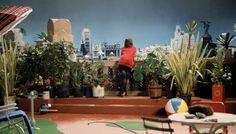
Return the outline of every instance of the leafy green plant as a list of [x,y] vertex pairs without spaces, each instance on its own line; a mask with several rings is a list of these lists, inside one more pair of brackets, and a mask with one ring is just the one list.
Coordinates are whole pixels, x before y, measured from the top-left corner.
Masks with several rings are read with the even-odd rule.
[[142,63],[138,64],[135,65],[134,72],[133,76],[136,81],[142,81],[145,75],[147,77],[148,85],[151,86],[158,86],[160,82],[161,83],[163,79],[168,79],[169,75],[169,70],[167,66],[166,67],[166,62],[164,56],[165,55],[162,49],[158,48],[155,49],[149,53]]
[[96,86],[94,87],[99,86],[97,85],[103,86],[108,90],[112,88],[112,80],[108,78],[108,76],[104,74],[104,63],[100,61],[98,62],[92,62],[84,61],[82,64],[82,71],[80,76],[79,77],[81,78],[82,82],[82,84],[91,84],[91,86]]
[[54,43],[50,42],[46,45],[45,46],[41,46],[31,47],[19,56],[20,62],[19,60],[18,67],[18,76],[20,77],[19,82],[19,83],[24,84],[28,81],[29,82],[36,85],[35,80],[38,75],[43,77],[44,81],[45,80],[49,78],[51,79],[51,84],[55,85],[57,83],[55,82],[68,84],[70,75],[70,70],[75,73],[80,70],[79,69],[79,63],[75,63],[73,64],[70,58],[70,56],[74,48],[73,48],[72,44],[64,41],[60,41],[62,42],[56,42]]
[[82,63],[78,61],[76,62],[71,62],[70,75],[69,74],[70,80],[70,85],[74,87],[80,87],[81,81],[81,79],[80,74],[83,73],[82,70]]
[[19,59],[17,64],[17,68],[18,82],[20,84],[25,84],[27,82],[31,82],[35,83],[34,81],[37,75],[40,74],[43,69],[44,65],[42,63],[42,56],[44,49],[45,48],[35,47],[37,48],[29,47],[28,49],[21,54],[19,54]]
[[211,77],[211,81],[212,81],[214,85],[219,85],[229,83],[231,80],[231,71],[229,67],[227,66],[224,67],[224,57],[222,49],[218,48],[217,49],[217,53],[216,57],[214,61],[212,61],[213,67],[211,69],[207,69],[207,71],[210,75]]
[[99,61],[100,62],[93,62],[91,67],[92,71],[92,75],[90,83],[94,86],[97,87],[95,86],[101,85],[99,86],[104,86],[104,84],[106,77],[104,75],[104,63]]
[[135,80],[136,81],[142,81],[144,78],[144,74],[142,73],[144,73],[142,69],[142,65],[138,63],[138,64],[135,65],[134,70],[133,77]]
[[42,54],[42,59],[41,63],[43,66],[43,70],[41,70],[40,75],[47,79],[47,78],[51,77],[53,81],[61,83],[68,83],[68,79],[71,62],[70,57],[70,55],[73,49],[72,44],[64,41],[60,41],[62,42],[49,43],[45,49]]

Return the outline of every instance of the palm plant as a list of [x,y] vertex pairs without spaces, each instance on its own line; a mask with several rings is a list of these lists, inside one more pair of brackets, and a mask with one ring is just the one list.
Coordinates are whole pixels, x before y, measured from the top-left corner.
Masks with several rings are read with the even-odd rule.
[[42,32],[38,34],[37,33],[38,38],[42,40],[44,42],[49,43],[47,34],[43,32]]
[[[207,45],[203,50],[202,47],[202,43],[199,43],[199,32],[195,43],[192,47],[188,47],[191,45],[189,44],[181,44],[181,50],[177,52],[173,50],[166,56],[166,60],[172,76],[172,79],[171,88],[173,87],[173,83],[175,82],[178,89],[178,92],[180,96],[191,95],[194,87],[196,83],[198,76],[203,77],[202,73],[201,73],[205,67],[205,65],[207,61],[207,57],[208,57],[210,53],[209,51],[206,55],[206,51]],[[196,24],[194,25],[188,24],[189,28],[188,29],[190,33],[194,32],[196,28]]]
[[229,45],[234,39],[235,35],[232,35],[230,38],[230,33],[223,33],[219,35],[219,39],[218,37],[217,39],[220,44],[221,45],[226,49],[230,48],[228,47],[233,47]]

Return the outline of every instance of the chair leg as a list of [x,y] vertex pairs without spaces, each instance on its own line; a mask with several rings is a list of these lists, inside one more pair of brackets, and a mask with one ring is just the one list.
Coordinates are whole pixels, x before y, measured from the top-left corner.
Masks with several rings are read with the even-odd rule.
[[148,132],[146,128],[145,127],[146,133],[147,134],[148,134]]
[[192,129],[193,128],[189,127],[189,134],[192,134]]
[[[168,126],[170,130],[171,128],[170,123],[168,123]],[[169,133],[172,134],[172,132]]]
[[223,133],[226,134],[228,134],[228,128],[226,127],[223,128]]

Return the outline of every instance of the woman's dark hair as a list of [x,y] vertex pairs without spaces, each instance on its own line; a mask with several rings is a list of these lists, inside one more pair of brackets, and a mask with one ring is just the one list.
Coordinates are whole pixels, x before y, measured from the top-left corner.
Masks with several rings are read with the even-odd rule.
[[125,38],[124,47],[127,48],[132,47],[133,46],[133,42],[131,38],[127,38],[126,40]]

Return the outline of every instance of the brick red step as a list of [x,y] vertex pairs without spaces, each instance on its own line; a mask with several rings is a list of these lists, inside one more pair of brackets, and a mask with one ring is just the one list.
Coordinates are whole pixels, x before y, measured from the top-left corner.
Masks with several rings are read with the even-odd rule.
[[133,105],[165,105],[168,100],[168,99],[163,98],[159,99],[151,99],[148,97],[107,97],[103,98],[55,98],[53,102],[55,104],[98,104],[102,105],[111,104],[116,104]]
[[[158,99],[150,99],[149,97],[141,96],[131,96],[125,97],[107,96],[104,98],[87,98],[83,97],[77,98],[55,98],[47,100],[37,99],[35,101],[35,112],[39,111],[40,105],[44,103],[51,103],[52,105],[52,109],[57,109],[59,113],[68,113],[89,114],[124,114],[131,115],[129,114],[136,115],[148,115],[161,114],[165,113],[164,108],[168,100],[168,99],[164,98]],[[18,107],[23,110],[27,112],[30,112],[30,99],[25,99],[19,98],[18,100],[17,98]],[[192,101],[198,101],[202,99],[200,98],[194,97],[193,96]]]
[[53,104],[53,109],[58,109],[58,112],[61,113],[69,113],[88,114],[115,114],[134,115],[154,115],[156,114],[163,109],[163,105],[135,105],[113,104],[101,104],[103,105],[97,104]]

